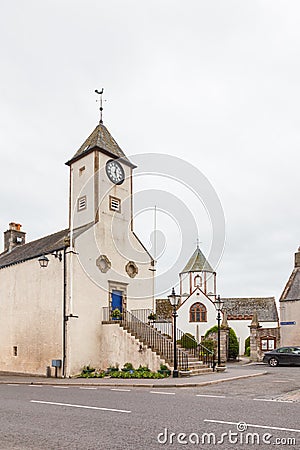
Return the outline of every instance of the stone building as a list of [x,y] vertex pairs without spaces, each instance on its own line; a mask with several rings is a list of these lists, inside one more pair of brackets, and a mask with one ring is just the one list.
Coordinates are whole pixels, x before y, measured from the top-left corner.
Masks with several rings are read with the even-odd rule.
[[[177,322],[179,329],[194,336],[199,343],[204,334],[217,323],[216,319],[217,313],[214,303],[217,291],[217,275],[198,246],[195,251],[180,274],[179,273],[180,283],[181,302],[177,310],[178,315]],[[269,297],[257,298],[249,297],[247,298],[221,298],[224,302],[222,316],[226,312],[228,326],[234,330],[239,340],[241,355],[244,351],[245,341],[250,335],[250,326],[254,314],[257,313],[262,328],[274,328],[278,327],[278,316],[276,304],[274,297]],[[171,319],[171,309],[167,299],[156,299],[157,316]]]
[[296,345],[300,345],[300,246],[295,254],[294,268],[288,281],[283,291],[279,301],[280,305],[280,322],[281,328],[282,346]]
[[66,229],[27,243],[20,224],[12,222],[5,234],[4,252],[0,256],[0,371],[40,374],[45,374],[48,367],[53,363],[58,365],[58,374],[62,376],[75,375],[85,364],[105,369],[108,365],[130,361],[135,365],[146,364],[153,368],[159,367],[159,357],[149,350],[140,352],[140,343],[111,320],[112,311],[117,309],[121,312],[136,309],[153,309],[153,260],[134,232],[132,221],[132,180],[134,167],[101,121],[68,162],[70,182],[69,197],[69,223]]

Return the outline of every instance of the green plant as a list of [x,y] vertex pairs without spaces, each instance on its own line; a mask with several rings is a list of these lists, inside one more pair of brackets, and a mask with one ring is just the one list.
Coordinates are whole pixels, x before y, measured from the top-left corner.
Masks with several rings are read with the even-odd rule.
[[205,333],[204,338],[206,338],[211,334],[213,333],[217,333],[218,331],[218,327],[219,326],[215,325],[212,327]]
[[120,319],[122,315],[121,311],[117,308],[116,308],[112,311],[111,316],[114,319]]
[[181,338],[177,342],[180,346],[186,349],[189,349],[197,347],[197,342],[192,334],[188,333],[184,333]]
[[112,366],[112,364],[107,370],[107,372],[108,374],[112,372],[118,372],[119,370],[119,366],[117,363],[116,366]]
[[150,371],[147,367],[145,368],[144,366],[144,368],[140,366],[138,370],[122,371],[117,372],[115,371],[111,372],[110,377],[113,378],[126,378],[124,379],[133,378],[140,378],[138,379],[145,378],[155,378],[153,379],[162,378],[163,378],[169,375],[165,374],[162,374],[158,372],[154,372]]
[[[216,348],[216,342],[214,340],[210,339],[205,339],[201,341],[201,345],[204,347],[203,351],[205,354],[209,354],[211,352],[215,352]],[[207,349],[208,351],[205,350]]]
[[130,371],[134,370],[134,368],[132,364],[127,362],[126,364],[125,362],[123,369],[122,367],[122,371],[127,372],[125,371]]
[[250,357],[250,346],[246,348],[245,351],[245,356]]
[[[248,336],[245,341],[245,348],[244,353],[246,356],[250,356],[250,336]],[[249,355],[247,355],[247,350],[249,346]]]
[[229,339],[228,358],[231,359],[236,359],[239,353],[239,343],[236,334],[232,328],[230,328],[229,333]]
[[78,378],[102,378],[105,376],[105,372],[102,370],[97,370],[88,366],[84,366],[81,372],[78,376]]
[[148,320],[151,321],[155,321],[157,317],[155,313],[153,312],[151,312],[148,317]]

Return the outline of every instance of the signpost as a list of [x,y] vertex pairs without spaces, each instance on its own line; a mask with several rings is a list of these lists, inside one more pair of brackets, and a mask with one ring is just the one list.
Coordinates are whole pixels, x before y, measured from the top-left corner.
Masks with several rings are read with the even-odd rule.
[[281,324],[279,325],[296,325],[296,322],[294,321],[284,321],[279,323]]

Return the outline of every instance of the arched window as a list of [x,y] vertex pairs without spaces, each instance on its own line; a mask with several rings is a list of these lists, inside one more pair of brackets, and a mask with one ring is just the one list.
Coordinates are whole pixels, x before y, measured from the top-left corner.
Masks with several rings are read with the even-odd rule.
[[196,303],[194,303],[190,308],[190,322],[207,322],[207,311],[206,306],[199,302]]
[[194,287],[202,287],[202,279],[200,275],[196,275],[194,278]]

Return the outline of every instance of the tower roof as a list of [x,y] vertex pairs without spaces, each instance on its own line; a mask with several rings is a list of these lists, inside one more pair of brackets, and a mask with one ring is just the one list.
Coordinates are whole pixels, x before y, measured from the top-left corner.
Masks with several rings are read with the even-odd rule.
[[294,301],[296,300],[300,301],[300,246],[295,254],[295,265],[291,275],[284,289],[279,301],[281,302],[288,301]]
[[182,271],[181,273],[195,272],[199,272],[204,271],[213,273],[214,271],[207,260],[202,252],[198,246],[197,248]]
[[92,151],[97,148],[108,155],[114,158],[120,158],[130,166],[135,167],[129,160],[124,153],[115,140],[111,135],[107,128],[100,122],[89,136],[84,142],[75,154],[66,164],[69,165]]

